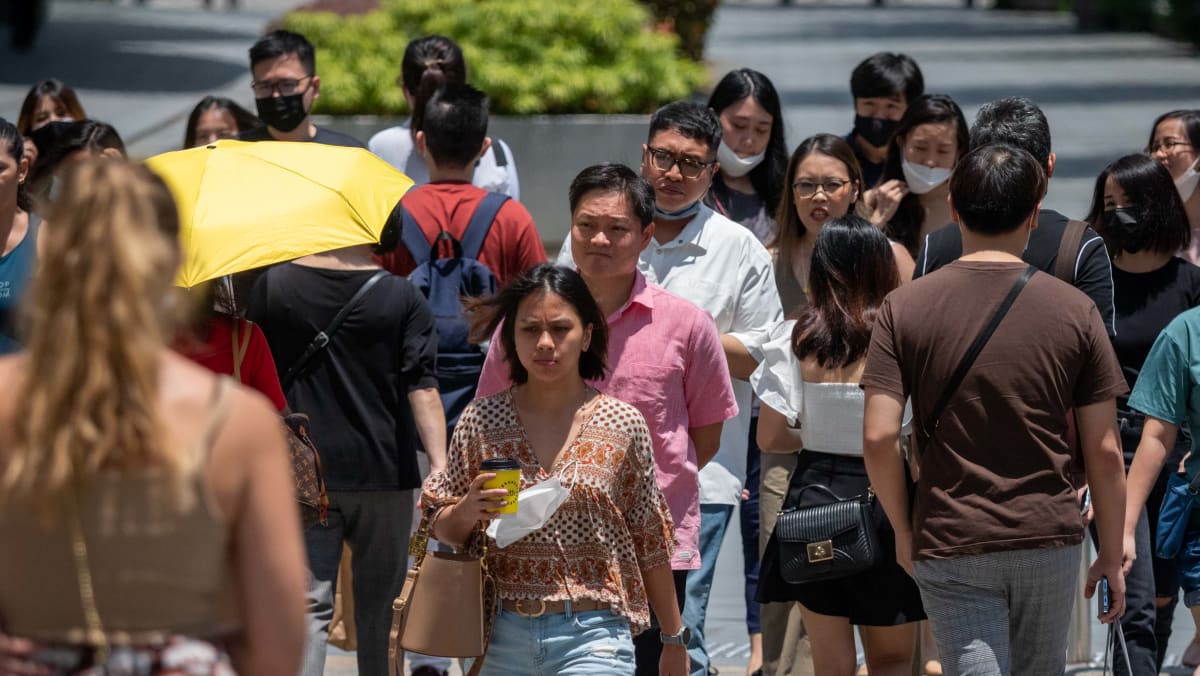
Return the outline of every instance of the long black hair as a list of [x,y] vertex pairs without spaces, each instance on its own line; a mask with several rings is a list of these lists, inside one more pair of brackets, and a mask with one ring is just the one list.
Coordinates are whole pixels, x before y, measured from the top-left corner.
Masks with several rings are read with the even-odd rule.
[[812,358],[824,369],[842,368],[865,357],[877,312],[887,294],[900,284],[899,272],[888,238],[869,222],[852,213],[825,223],[815,239],[809,276],[808,305],[798,319],[793,330],[793,351],[799,359]]
[[775,214],[785,188],[785,176],[788,159],[788,151],[784,136],[784,128],[780,98],[772,82],[761,72],[746,67],[728,72],[717,85],[710,96],[707,106],[720,115],[725,108],[750,96],[772,117],[772,124],[764,160],[748,174],[756,192],[765,203],[768,214]]
[[[910,104],[896,127],[892,137],[880,183],[894,179],[905,180],[902,165],[904,154],[902,140],[915,128],[925,124],[952,123],[955,128],[957,151],[955,163],[969,150],[970,134],[965,118],[960,108],[948,95],[933,94],[920,96]],[[925,214],[918,195],[910,192],[903,197],[893,217],[885,226],[885,231],[888,236],[904,246],[915,256],[920,244],[919,237]]]
[[[1153,157],[1143,154],[1131,154],[1120,158],[1103,169],[1095,182],[1092,204],[1086,221],[1104,238],[1112,257],[1126,250],[1126,245],[1133,245],[1135,249],[1173,255],[1190,244],[1191,232],[1184,205],[1168,170]],[[1116,181],[1137,212],[1137,231],[1133,236],[1138,242],[1125,241],[1116,233],[1106,231],[1104,220],[1106,183],[1110,176]]]

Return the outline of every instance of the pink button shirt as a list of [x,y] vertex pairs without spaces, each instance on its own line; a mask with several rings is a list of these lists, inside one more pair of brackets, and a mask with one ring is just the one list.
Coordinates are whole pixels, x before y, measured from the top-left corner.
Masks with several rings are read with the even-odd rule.
[[[713,318],[692,303],[647,282],[639,271],[629,301],[607,319],[609,331],[608,378],[591,383],[600,391],[633,405],[645,418],[653,444],[657,482],[664,495],[674,521],[677,546],[671,567],[676,570],[698,569],[700,565],[698,546],[700,518],[697,454],[687,429],[705,426],[731,419],[738,414],[726,361]],[[482,372],[476,397],[490,396],[512,385],[500,341],[493,340]]]

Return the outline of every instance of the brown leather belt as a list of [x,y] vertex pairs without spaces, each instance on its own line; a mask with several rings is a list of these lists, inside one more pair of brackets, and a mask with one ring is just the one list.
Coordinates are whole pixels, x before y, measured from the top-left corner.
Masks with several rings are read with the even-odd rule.
[[502,599],[501,606],[504,610],[515,612],[526,617],[537,617],[547,614],[566,613],[568,606],[574,613],[611,609],[611,605],[590,599],[582,599],[575,601],[545,601],[541,599]]

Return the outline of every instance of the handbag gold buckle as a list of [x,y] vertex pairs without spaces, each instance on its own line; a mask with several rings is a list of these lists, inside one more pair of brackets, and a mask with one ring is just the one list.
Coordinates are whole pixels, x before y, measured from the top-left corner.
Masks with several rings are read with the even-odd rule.
[[[544,599],[518,599],[516,602],[516,609],[517,613],[525,617],[530,617],[530,618],[542,616],[545,612],[546,608],[546,604]],[[536,601],[538,604],[536,611],[527,611],[522,608],[524,601]]]
[[824,540],[826,541],[815,542],[807,544],[807,558],[809,563],[814,563],[832,560],[834,557],[833,549],[831,540]]

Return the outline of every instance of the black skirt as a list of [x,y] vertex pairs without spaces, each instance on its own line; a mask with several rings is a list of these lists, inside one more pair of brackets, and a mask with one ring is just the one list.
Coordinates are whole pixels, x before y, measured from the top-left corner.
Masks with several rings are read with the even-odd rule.
[[[877,499],[874,503],[874,516],[882,552],[880,562],[869,570],[844,578],[799,584],[786,583],[780,576],[777,541],[773,533],[768,541],[761,563],[757,600],[761,602],[799,601],[806,609],[820,614],[848,618],[853,625],[893,626],[926,619],[918,588],[915,582],[895,561],[895,535]],[[802,487],[812,484],[824,485],[843,499],[865,494],[870,486],[862,457],[835,455],[804,450],[800,453],[798,464],[791,478],[783,509],[829,503],[829,497],[818,491],[799,492]]]

